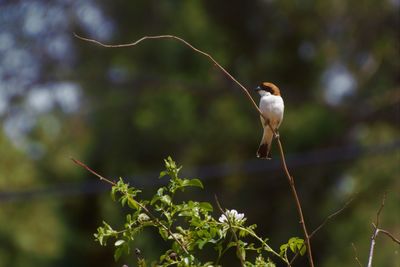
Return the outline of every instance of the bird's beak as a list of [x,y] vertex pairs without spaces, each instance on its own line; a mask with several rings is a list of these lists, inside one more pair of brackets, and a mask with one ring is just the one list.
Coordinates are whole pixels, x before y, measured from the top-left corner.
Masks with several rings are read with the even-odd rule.
[[259,86],[258,86],[253,89],[256,91],[258,91],[263,89]]

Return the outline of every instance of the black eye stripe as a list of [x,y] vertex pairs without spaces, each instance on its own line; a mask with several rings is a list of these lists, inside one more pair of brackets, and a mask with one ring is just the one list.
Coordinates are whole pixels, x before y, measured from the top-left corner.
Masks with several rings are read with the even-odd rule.
[[273,93],[273,92],[272,88],[264,85],[261,85],[261,88],[266,91],[271,93],[272,95]]

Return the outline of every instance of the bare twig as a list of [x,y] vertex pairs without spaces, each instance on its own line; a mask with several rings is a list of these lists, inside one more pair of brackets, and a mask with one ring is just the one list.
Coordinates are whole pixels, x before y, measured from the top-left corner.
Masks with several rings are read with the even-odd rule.
[[356,262],[357,262],[359,267],[362,267],[362,265],[358,257],[358,254],[356,246],[355,247],[354,243],[351,243],[352,247],[353,247],[354,253],[355,257],[354,255]]
[[[323,222],[315,229],[314,229],[309,236],[310,239],[320,230],[331,220],[345,210],[350,203],[354,200],[354,197],[351,197],[340,209],[334,212],[325,218]],[[290,262],[290,264],[294,264],[293,263],[299,255],[299,251],[303,248],[301,247],[298,252],[294,255]]]
[[106,182],[114,186],[116,185],[116,183],[102,176],[96,172],[94,171],[85,164],[81,162],[80,161],[73,158],[70,159],[76,164],[84,168],[96,176],[101,180]]
[[[296,203],[296,207],[300,218],[300,223],[302,227],[305,239],[308,257],[310,266],[312,267],[314,266],[311,245],[310,238],[311,238],[309,234],[306,226],[302,209],[301,203],[296,190],[294,178],[290,175],[286,162],[284,153],[281,141],[279,135],[276,134],[274,130],[274,135],[277,136],[277,141],[280,153],[282,165],[285,173],[287,177],[291,190],[291,191]],[[273,128],[269,125],[272,130]]]
[[311,238],[322,228],[331,220],[338,215],[344,210],[345,210],[350,203],[354,200],[354,197],[351,197],[343,206],[343,207],[331,214],[327,217],[324,220],[316,229],[311,232],[310,237]]
[[397,238],[392,235],[394,234],[392,234],[386,230],[382,229],[378,229],[378,231],[383,233],[387,235],[387,236],[393,240],[393,242],[394,242],[400,245],[400,239]]
[[[179,239],[177,239],[173,232],[166,226],[161,222],[160,222],[156,216],[151,213],[151,212],[146,206],[132,198],[132,199],[150,218],[153,221],[159,226],[161,227],[168,232],[170,236],[174,239],[186,254],[190,254],[186,248]],[[85,164],[78,160],[71,158],[72,161],[78,165],[84,168],[88,171],[96,176],[101,180],[106,182],[114,186],[116,185],[116,183],[104,177],[93,170]]]
[[375,223],[372,223],[373,229],[373,233],[371,237],[371,240],[370,249],[367,267],[371,267],[374,254],[374,246],[375,248],[376,239],[379,233],[383,233],[393,240],[392,241],[400,245],[400,240],[388,231],[383,229],[379,228],[380,224],[380,215],[385,205],[385,202],[387,193],[385,192],[383,196],[381,204],[378,210],[376,215],[376,219]]
[[245,265],[245,261],[240,250],[240,246],[238,237],[237,237],[236,233],[233,228],[231,223],[230,218],[226,212],[223,209],[220,204],[216,195],[214,195],[216,203],[218,207],[222,214],[224,214],[225,217],[230,229],[234,239],[236,243],[236,249],[237,255],[241,263],[241,266],[244,267]]
[[371,267],[373,258],[375,244],[377,235],[378,235],[379,231],[380,215],[384,207],[386,198],[386,191],[383,196],[382,202],[378,211],[376,215],[376,222],[374,225],[373,223],[374,229],[373,233],[371,237],[371,242],[369,255],[367,267]]
[[382,199],[382,202],[378,211],[376,215],[376,226],[378,229],[380,222],[380,215],[385,205],[385,204],[387,193],[385,192]]
[[[145,40],[150,39],[174,39],[179,41],[184,44],[190,48],[194,51],[206,57],[224,73],[228,77],[233,81],[240,87],[259,114],[261,116],[267,121],[268,121],[263,114],[251,96],[248,89],[245,87],[237,80],[224,68],[209,54],[195,47],[182,38],[172,35],[167,35],[145,36],[141,38],[134,42],[123,44],[112,45],[108,44],[104,44],[96,40],[82,37],[75,33],[74,32],[74,36],[84,41],[91,42],[99,45],[104,47],[113,48],[130,47],[135,46]],[[283,168],[289,182],[294,199],[295,197],[296,206],[300,219],[300,223],[302,227],[307,247],[307,253],[310,265],[310,267],[314,267],[312,252],[309,235],[306,226],[301,205],[295,186],[294,180],[292,176],[291,176],[287,167],[282,145],[279,137],[276,133],[275,129],[269,125],[273,132],[277,140],[280,152]],[[277,86],[271,83],[269,84],[275,87]]]

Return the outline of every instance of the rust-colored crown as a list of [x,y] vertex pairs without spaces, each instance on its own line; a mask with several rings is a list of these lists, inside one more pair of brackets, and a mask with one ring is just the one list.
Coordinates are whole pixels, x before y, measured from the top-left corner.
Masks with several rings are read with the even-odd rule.
[[280,91],[278,87],[272,83],[268,82],[263,82],[260,86],[262,89],[269,92],[273,95],[280,96]]

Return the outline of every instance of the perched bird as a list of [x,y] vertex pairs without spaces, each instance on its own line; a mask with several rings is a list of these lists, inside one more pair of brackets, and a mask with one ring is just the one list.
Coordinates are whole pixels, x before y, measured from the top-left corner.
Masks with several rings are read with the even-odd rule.
[[[271,83],[265,82],[256,87],[254,91],[257,91],[261,97],[259,107],[263,115],[263,116],[260,116],[263,128],[263,136],[259,147],[257,153],[257,158],[267,159],[271,159],[270,150],[272,141],[274,134],[269,125],[270,124],[273,128],[276,133],[282,121],[284,112],[284,103],[282,98],[278,87]],[[265,121],[264,117],[267,119]]]

